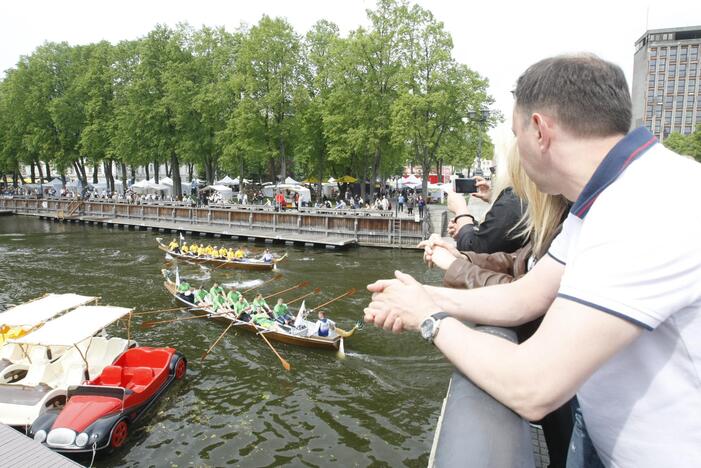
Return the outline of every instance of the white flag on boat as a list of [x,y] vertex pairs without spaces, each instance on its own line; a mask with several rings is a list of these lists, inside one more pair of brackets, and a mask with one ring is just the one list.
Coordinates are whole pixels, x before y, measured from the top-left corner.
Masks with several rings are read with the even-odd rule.
[[179,232],[180,244],[181,242],[181,244],[185,242],[185,239],[183,235],[182,236],[182,232]]
[[299,327],[303,323],[305,310],[305,301],[303,301],[296,316],[294,324],[295,327]]
[[178,286],[180,285],[179,270],[177,266],[176,269],[175,275],[176,277],[175,282],[176,286]]

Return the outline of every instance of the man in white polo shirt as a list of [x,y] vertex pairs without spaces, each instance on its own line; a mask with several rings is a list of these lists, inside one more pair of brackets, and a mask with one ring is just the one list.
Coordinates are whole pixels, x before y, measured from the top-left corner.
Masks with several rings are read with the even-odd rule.
[[[365,311],[365,320],[391,331],[415,330],[438,347],[468,378],[528,420],[537,420],[577,394],[588,433],[604,466],[685,467],[697,465],[701,459],[701,211],[696,207],[701,165],[667,150],[644,128],[628,133],[632,106],[624,74],[618,67],[589,54],[548,58],[531,66],[517,81],[513,125],[523,167],[544,193],[561,194],[575,203],[549,253],[525,276],[515,283],[466,291],[424,286],[398,271],[395,278],[368,285],[374,296]],[[530,339],[519,345],[468,328],[459,320],[505,326],[523,324],[545,313],[542,325]],[[574,435],[567,467],[592,464],[580,458],[582,447]],[[673,182],[660,175],[661,170],[678,175]],[[656,228],[655,220],[665,219],[665,231]]]

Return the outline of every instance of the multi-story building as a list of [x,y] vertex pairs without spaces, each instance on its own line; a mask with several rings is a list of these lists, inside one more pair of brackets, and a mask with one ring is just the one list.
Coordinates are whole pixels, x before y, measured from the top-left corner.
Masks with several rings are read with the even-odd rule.
[[699,59],[701,44],[701,26],[650,30],[636,41],[635,47],[632,95],[633,127],[645,126],[661,140],[673,132],[688,134],[701,126],[701,68]]

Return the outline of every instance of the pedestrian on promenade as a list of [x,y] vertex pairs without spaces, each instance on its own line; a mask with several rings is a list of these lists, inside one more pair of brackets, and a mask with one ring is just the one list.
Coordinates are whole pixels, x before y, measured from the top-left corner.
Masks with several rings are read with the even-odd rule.
[[418,197],[417,206],[418,204],[419,215],[420,219],[423,219],[424,215],[425,201],[422,195],[419,195]]
[[[528,420],[537,420],[576,394],[580,406],[568,456],[568,467],[592,466],[679,467],[695,466],[701,458],[701,395],[698,370],[701,366],[701,305],[701,213],[694,207],[701,164],[668,151],[645,127],[629,132],[632,104],[623,70],[591,54],[548,58],[530,66],[517,81],[512,124],[524,170],[543,193],[564,195],[574,205],[548,252],[524,277],[510,284],[470,290],[457,290],[423,286],[411,277],[396,271],[396,279],[378,281],[368,286],[374,297],[365,310],[365,320],[390,331],[421,331],[421,336],[433,343],[475,384]],[[531,338],[520,345],[466,327],[460,320],[483,324],[516,325],[546,314],[542,324]],[[666,167],[679,176],[675,184],[666,187],[665,197],[649,197],[649,189],[659,184],[659,167]],[[649,229],[649,213],[664,213],[673,224],[665,232],[665,248],[659,247],[657,231]]]
[[400,193],[397,200],[398,207],[398,211],[401,213],[403,213],[405,200],[404,195],[401,193]]

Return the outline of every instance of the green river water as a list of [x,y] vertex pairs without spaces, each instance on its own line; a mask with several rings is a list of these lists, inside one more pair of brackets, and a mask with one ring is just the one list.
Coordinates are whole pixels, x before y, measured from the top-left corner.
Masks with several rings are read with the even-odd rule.
[[[176,383],[143,421],[131,429],[128,444],[114,454],[99,457],[93,466],[175,467],[180,466],[393,466],[426,466],[436,424],[452,368],[437,351],[414,334],[395,335],[367,326],[346,342],[346,359],[339,359],[331,352],[274,344],[278,351],[293,366],[290,373],[283,370],[277,358],[259,337],[232,328],[203,363],[199,357],[223,330],[222,324],[199,319],[142,330],[139,318],[133,319],[132,337],[147,346],[172,346],[185,354],[190,363],[185,381]],[[0,217],[0,310],[50,292],[71,292],[102,297],[101,303],[144,310],[178,306],[164,288],[160,269],[169,267],[154,238],[169,235],[143,231],[127,231],[88,225],[54,223],[28,217]],[[339,251],[274,245],[272,249],[279,254],[287,250],[288,258],[277,270],[285,276],[260,290],[270,293],[306,280],[323,291],[306,302],[309,308],[355,287],[359,292],[328,307],[331,318],[346,329],[362,316],[362,310],[369,300],[366,284],[400,269],[415,276],[419,281],[438,284],[440,273],[426,269],[418,252],[364,248]],[[213,269],[180,263],[180,275],[192,283],[210,285],[215,281],[251,287],[271,277],[273,273]],[[186,312],[165,312],[147,317],[149,321],[187,315]],[[235,241],[201,237],[202,242],[237,246]],[[126,337],[124,327],[112,326],[109,333]],[[297,297],[305,291],[292,291],[283,297]],[[250,243],[247,247],[255,249],[263,245]],[[89,465],[91,458],[77,460]]]

